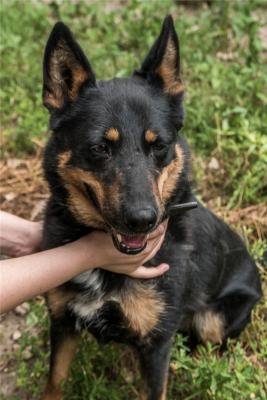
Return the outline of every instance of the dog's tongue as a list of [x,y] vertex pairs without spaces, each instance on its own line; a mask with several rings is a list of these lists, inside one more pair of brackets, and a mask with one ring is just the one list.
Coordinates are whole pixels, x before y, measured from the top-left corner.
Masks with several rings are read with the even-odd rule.
[[122,241],[127,247],[132,248],[140,248],[144,246],[146,238],[146,235],[132,235],[130,236],[126,235],[122,235]]

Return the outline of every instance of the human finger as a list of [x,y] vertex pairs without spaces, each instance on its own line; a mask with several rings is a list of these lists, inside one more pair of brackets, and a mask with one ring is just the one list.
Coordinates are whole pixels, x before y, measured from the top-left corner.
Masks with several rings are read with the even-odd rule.
[[144,257],[142,263],[142,264],[154,257],[157,253],[161,247],[163,243],[165,236],[165,234],[162,235],[156,238],[149,242],[145,251],[143,254],[141,253]]
[[132,272],[130,273],[128,273],[128,275],[134,278],[145,279],[149,279],[157,277],[162,275],[167,271],[169,270],[169,265],[164,263],[163,263],[155,267],[150,267],[140,266]]
[[150,234],[149,235],[148,239],[151,240],[152,240],[160,236],[164,235],[165,232],[167,227],[168,221],[169,220],[166,220],[158,226],[157,229]]

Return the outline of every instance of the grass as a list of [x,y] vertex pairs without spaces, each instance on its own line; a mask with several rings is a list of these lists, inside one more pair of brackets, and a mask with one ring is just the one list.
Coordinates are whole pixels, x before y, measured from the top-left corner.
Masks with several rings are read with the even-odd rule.
[[[267,78],[263,44],[258,33],[267,15],[265,0],[222,1],[215,2],[211,8],[201,5],[191,10],[178,5],[169,0],[96,2],[38,2],[6,0],[1,3],[1,49],[2,59],[0,95],[2,115],[3,157],[10,154],[21,157],[34,152],[36,141],[46,141],[48,115],[41,103],[42,75],[42,54],[49,33],[54,23],[60,19],[69,25],[88,55],[99,79],[126,76],[139,65],[158,33],[163,16],[168,13],[174,14],[176,28],[180,36],[183,76],[187,88],[185,134],[194,150],[196,179],[200,187],[206,173],[206,165],[212,157],[218,161],[219,169],[214,177],[217,193],[224,208],[235,209],[266,201],[267,179],[266,173],[267,153],[266,127],[267,123]],[[267,305],[263,300],[254,312],[253,321],[238,343],[230,342],[229,351],[219,358],[216,349],[199,347],[194,359],[188,356],[182,339],[178,336],[172,351],[169,391],[169,399],[230,400],[265,399],[267,388],[266,374],[267,344],[266,322],[264,318]],[[90,338],[86,337],[76,358],[70,379],[66,386],[66,398],[73,400],[88,398],[94,400],[122,400],[137,397],[136,391],[139,379],[133,356],[125,347],[112,345],[103,348]],[[37,398],[40,393],[48,361],[47,341],[48,333],[48,319],[42,302],[33,302],[27,321],[30,331],[23,334],[16,357],[19,362],[17,385],[28,393],[31,398]],[[262,264],[263,254],[267,251],[266,242],[258,240],[250,229],[246,234],[251,250],[261,266],[263,280],[267,281]],[[22,352],[30,346],[34,357],[32,361],[24,361]],[[209,194],[200,192],[200,197],[209,198]],[[38,329],[38,334],[31,334]]]

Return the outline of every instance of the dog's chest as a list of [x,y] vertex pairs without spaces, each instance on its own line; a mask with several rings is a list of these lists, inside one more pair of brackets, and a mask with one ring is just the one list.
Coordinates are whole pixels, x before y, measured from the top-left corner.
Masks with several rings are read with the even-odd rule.
[[129,333],[142,337],[146,336],[156,328],[165,309],[164,299],[154,285],[144,284],[137,280],[133,280],[130,285],[106,293],[103,288],[103,277],[98,269],[81,274],[72,281],[83,285],[83,291],[77,292],[74,297],[69,300],[67,306],[72,315],[76,317],[76,328],[79,329],[87,328],[98,337],[102,337],[107,336],[111,339],[116,339],[118,335]]

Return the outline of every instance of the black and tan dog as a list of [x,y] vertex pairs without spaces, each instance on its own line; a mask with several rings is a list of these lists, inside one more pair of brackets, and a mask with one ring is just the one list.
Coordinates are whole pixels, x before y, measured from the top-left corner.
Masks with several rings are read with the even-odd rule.
[[[169,15],[165,20],[160,34],[141,67],[131,78],[97,82],[89,62],[64,23],[56,24],[47,43],[44,60],[44,103],[51,113],[51,128],[53,133],[45,152],[44,169],[51,193],[45,216],[44,248],[51,248],[74,240],[96,228],[110,232],[116,246],[120,251],[132,254],[140,252],[145,247],[148,234],[169,215],[172,206],[196,201],[188,180],[189,154],[186,142],[178,133],[183,124],[183,87],[180,77],[179,45],[172,19]],[[227,226],[199,203],[198,208],[170,217],[166,237],[161,249],[148,265],[167,262],[171,270],[159,278],[143,281],[97,269],[83,273],[62,286],[48,293],[47,300],[51,316],[51,362],[49,379],[44,398],[53,400],[62,398],[61,383],[67,376],[69,366],[76,347],[80,331],[86,328],[101,342],[114,341],[128,343],[138,352],[146,390],[146,398],[152,400],[166,399],[166,393],[169,356],[173,337],[178,331],[188,336],[192,345],[201,342],[224,343],[228,337],[236,337],[250,320],[251,309],[260,297],[261,291],[257,269],[240,238]]]

